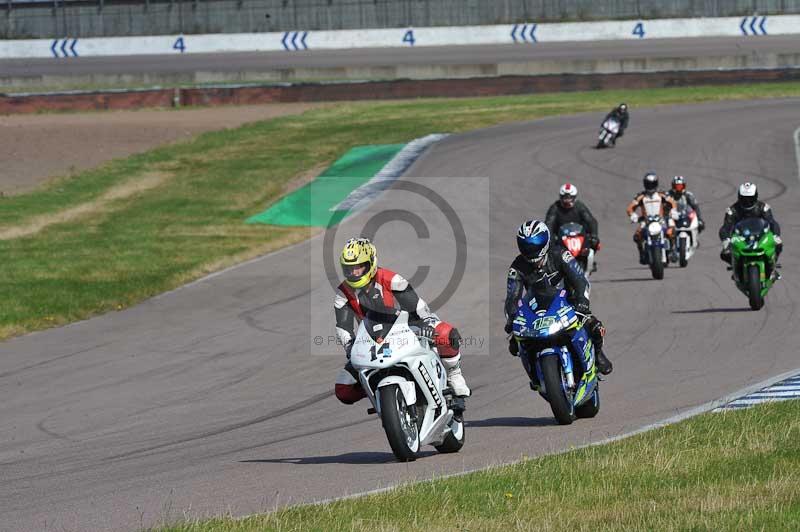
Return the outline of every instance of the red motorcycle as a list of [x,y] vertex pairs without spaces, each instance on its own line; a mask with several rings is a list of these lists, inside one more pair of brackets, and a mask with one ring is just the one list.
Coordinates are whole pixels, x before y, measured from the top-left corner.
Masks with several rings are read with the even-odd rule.
[[587,276],[596,271],[596,267],[594,259],[595,250],[588,246],[586,239],[586,234],[582,225],[577,223],[572,222],[563,225],[559,230],[561,241],[564,246],[575,258]]

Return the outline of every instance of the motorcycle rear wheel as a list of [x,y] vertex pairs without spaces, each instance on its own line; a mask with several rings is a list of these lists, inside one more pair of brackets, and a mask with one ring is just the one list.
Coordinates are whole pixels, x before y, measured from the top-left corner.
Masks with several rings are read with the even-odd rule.
[[763,307],[764,301],[763,297],[761,294],[761,285],[760,272],[758,266],[752,263],[748,268],[747,274],[749,303],[752,310],[758,311]]
[[463,446],[465,442],[465,437],[464,422],[453,419],[450,424],[451,430],[445,437],[442,444],[434,446],[439,453],[454,453],[459,451]]
[[391,448],[398,460],[406,462],[414,461],[420,446],[419,432],[416,422],[413,418],[409,407],[405,401],[405,397],[397,384],[380,387],[379,392],[382,423]]
[[575,418],[574,406],[564,391],[560,359],[556,356],[543,356],[540,361],[547,397],[554,416],[559,424],[564,425],[571,424]]
[[599,389],[595,388],[590,399],[586,401],[586,402],[575,408],[576,417],[581,418],[592,418],[596,416],[599,411],[600,404],[599,393]]

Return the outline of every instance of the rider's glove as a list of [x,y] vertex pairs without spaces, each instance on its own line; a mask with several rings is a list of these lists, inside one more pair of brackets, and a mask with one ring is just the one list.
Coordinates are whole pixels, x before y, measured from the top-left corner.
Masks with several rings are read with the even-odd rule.
[[433,342],[435,335],[435,328],[429,325],[422,325],[420,329],[418,336],[423,337],[432,342]]
[[513,356],[518,356],[519,354],[519,346],[517,341],[513,337],[509,339],[508,352]]
[[589,247],[595,250],[596,250],[599,245],[599,239],[594,235],[589,235],[587,238],[587,243]]
[[589,303],[585,301],[578,301],[574,306],[575,310],[579,313],[584,314],[590,314],[591,312]]
[[350,360],[352,347],[353,347],[354,341],[350,340],[344,347],[347,359]]
[[630,217],[631,223],[637,223],[639,219],[639,218],[638,214],[634,212],[635,213],[631,213]]
[[729,238],[726,238],[721,241],[722,246],[722,251],[724,252],[728,250],[730,246],[730,242],[731,242]]
[[699,232],[703,232],[705,228],[705,222],[702,220],[698,220],[698,230]]
[[782,245],[782,240],[780,236],[778,235],[774,235],[774,241],[776,245]]

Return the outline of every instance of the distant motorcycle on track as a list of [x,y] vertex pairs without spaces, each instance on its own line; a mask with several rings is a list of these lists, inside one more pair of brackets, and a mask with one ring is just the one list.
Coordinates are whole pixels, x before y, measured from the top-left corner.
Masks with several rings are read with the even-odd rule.
[[699,231],[699,222],[696,213],[692,208],[687,206],[679,211],[676,223],[676,228],[675,245],[678,257],[678,261],[681,267],[686,267],[690,258],[692,257],[699,245],[698,239]]
[[559,229],[559,235],[563,245],[575,258],[587,276],[596,270],[594,261],[595,251],[587,245],[585,229],[581,224],[574,222],[563,224]]
[[598,137],[598,142],[596,147],[599,149],[603,148],[612,147],[615,145],[617,137],[619,136],[620,122],[612,117],[604,121],[601,127]]

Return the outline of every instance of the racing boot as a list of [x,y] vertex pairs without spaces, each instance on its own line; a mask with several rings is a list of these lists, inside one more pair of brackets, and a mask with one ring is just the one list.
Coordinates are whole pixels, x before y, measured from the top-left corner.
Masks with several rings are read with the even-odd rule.
[[642,265],[647,265],[649,262],[647,254],[643,244],[641,242],[637,242],[637,245],[639,253],[639,264]]
[[595,352],[596,358],[596,365],[598,370],[601,374],[606,375],[610,374],[613,370],[613,365],[609,359],[605,355],[602,348],[596,346]]
[[455,355],[457,356],[446,358],[440,358],[445,368],[447,376],[447,385],[452,389],[455,396],[458,397],[466,397],[470,396],[471,392],[462,374],[461,365],[461,354]]

